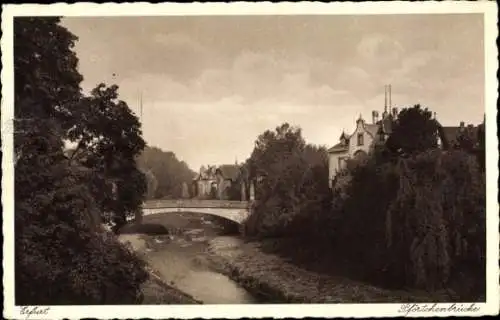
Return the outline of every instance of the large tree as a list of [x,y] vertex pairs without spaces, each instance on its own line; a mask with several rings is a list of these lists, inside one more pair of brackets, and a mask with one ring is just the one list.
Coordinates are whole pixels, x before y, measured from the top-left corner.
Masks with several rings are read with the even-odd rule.
[[14,143],[16,156],[15,173],[15,284],[16,304],[103,304],[132,303],[140,301],[140,284],[148,277],[141,261],[111,237],[106,237],[100,228],[101,209],[93,196],[97,193],[90,182],[93,172],[87,168],[70,162],[65,153],[63,141],[68,131],[79,119],[82,97],[79,85],[82,77],[77,70],[77,59],[72,49],[76,37],[59,25],[59,18],[18,18],[14,19],[15,121]]
[[43,19],[31,18],[15,18],[14,23],[14,56],[15,107],[14,111],[16,136],[14,141],[16,154],[21,157],[24,148],[33,142],[30,133],[35,124],[51,123],[50,127],[54,134],[61,136],[76,121],[73,117],[73,109],[79,104],[81,96],[80,89],[80,84],[82,77],[77,70],[78,59],[72,50],[76,37],[58,24],[59,18],[48,17]]
[[411,155],[422,152],[426,150],[435,148],[437,147],[438,129],[438,124],[436,120],[432,118],[432,112],[425,108],[423,108],[418,104],[410,108],[406,108],[402,109],[397,118],[392,125],[392,132],[389,137],[387,143],[388,149],[394,153]]
[[296,127],[294,127],[287,123],[284,123],[276,128],[274,131],[268,130],[261,134],[257,139],[255,143],[255,146],[250,158],[250,174],[252,178],[263,179],[271,174],[273,170],[279,170],[276,165],[280,163],[280,161],[285,159],[300,151],[304,148],[306,143],[302,136],[301,129]]
[[126,222],[126,217],[131,215],[140,209],[140,205],[144,199],[147,187],[146,177],[137,167],[135,159],[145,146],[138,118],[134,115],[125,102],[118,100],[118,87],[114,85],[110,87],[101,84],[91,91],[91,95],[82,99],[80,106],[76,111],[79,120],[68,132],[68,138],[73,142],[77,143],[77,148],[71,153],[71,159],[76,161],[93,171],[94,195],[104,212],[111,212],[113,221],[118,228]]
[[284,123],[273,131],[268,130],[259,136],[256,142],[255,147],[249,160],[250,178],[257,181],[256,186],[256,194],[257,204],[254,215],[250,218],[247,224],[249,232],[264,235],[279,235],[293,230],[294,223],[306,213],[311,215],[322,209],[325,204],[329,194],[327,157],[326,149],[307,144],[302,136],[300,128],[293,127],[288,124]]

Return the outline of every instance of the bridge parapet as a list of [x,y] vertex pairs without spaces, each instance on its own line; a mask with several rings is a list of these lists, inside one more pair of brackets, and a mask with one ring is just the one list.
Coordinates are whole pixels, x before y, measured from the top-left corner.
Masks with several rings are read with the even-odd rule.
[[216,200],[209,200],[187,199],[183,199],[181,200],[151,200],[147,201],[142,205],[143,209],[171,208],[224,208],[245,209],[249,208],[251,202],[247,201],[238,201]]

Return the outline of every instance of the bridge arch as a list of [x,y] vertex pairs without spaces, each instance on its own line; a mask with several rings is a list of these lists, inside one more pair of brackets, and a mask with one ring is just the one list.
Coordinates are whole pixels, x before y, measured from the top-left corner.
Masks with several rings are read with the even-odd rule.
[[238,224],[242,224],[248,216],[248,210],[244,209],[222,209],[222,210],[214,208],[159,208],[155,209],[143,209],[143,216],[159,217],[159,216],[171,213],[195,213],[203,215],[209,215],[214,216],[221,217],[234,222]]
[[204,214],[221,217],[241,225],[250,214],[250,204],[246,201],[232,201],[210,200],[161,200],[157,201],[150,201],[143,206],[143,216],[159,216],[163,214],[176,213],[195,213]]

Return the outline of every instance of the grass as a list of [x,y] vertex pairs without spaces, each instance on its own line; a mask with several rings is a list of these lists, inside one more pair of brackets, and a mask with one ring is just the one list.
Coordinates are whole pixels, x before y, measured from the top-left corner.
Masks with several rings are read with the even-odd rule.
[[223,273],[239,283],[249,291],[260,296],[267,296],[267,299],[277,302],[288,303],[389,303],[428,302],[451,302],[455,300],[446,293],[432,293],[402,290],[390,290],[381,288],[362,282],[354,280],[341,274],[336,275],[314,272],[298,266],[275,254],[264,252],[259,243],[253,242],[245,243],[229,249],[220,247],[212,241],[210,249],[212,256],[212,260],[217,267],[219,272]]

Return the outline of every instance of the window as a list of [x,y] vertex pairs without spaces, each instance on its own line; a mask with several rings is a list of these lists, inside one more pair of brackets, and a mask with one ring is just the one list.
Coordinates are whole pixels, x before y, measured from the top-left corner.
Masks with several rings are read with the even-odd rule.
[[338,169],[339,171],[343,170],[346,166],[347,161],[348,157],[342,157],[338,158]]
[[364,137],[363,133],[359,133],[357,136],[357,142],[358,146],[360,146],[364,144]]

